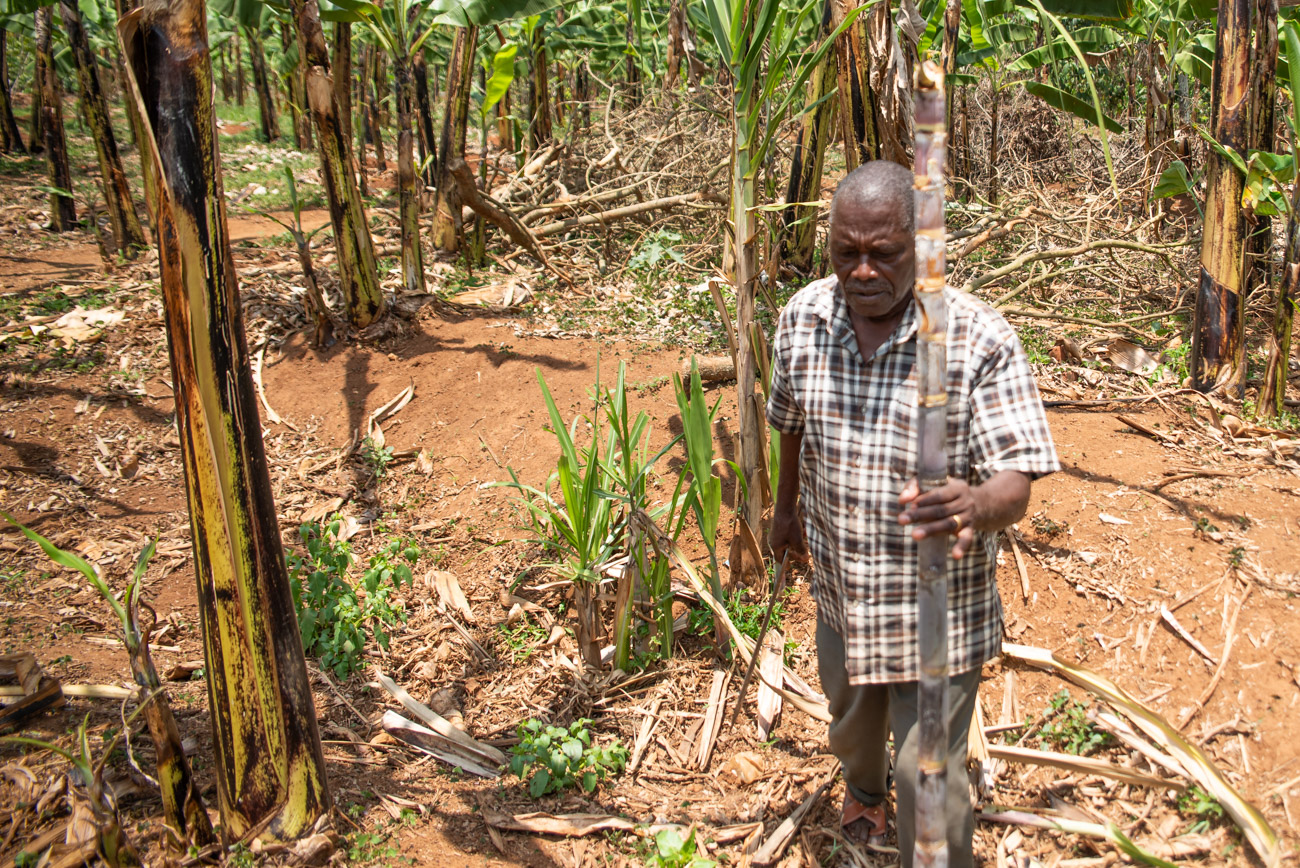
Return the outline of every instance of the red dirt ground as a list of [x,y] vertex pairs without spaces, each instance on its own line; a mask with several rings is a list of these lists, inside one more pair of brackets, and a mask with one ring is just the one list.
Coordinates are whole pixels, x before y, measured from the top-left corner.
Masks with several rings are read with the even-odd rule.
[[[1295,571],[1298,481],[1289,467],[1227,453],[1177,406],[1147,405],[1128,414],[1146,426],[1183,434],[1183,445],[1163,445],[1104,411],[1051,410],[1050,418],[1065,470],[1035,485],[1029,516],[1019,524],[1030,595],[1024,599],[1013,555],[1005,550],[999,574],[1011,640],[1047,648],[1108,676],[1175,722],[1193,708],[1216,668],[1160,621],[1160,609],[1203,591],[1176,611],[1179,622],[1216,657],[1228,657],[1218,687],[1184,731],[1197,739],[1295,847],[1297,832],[1289,799],[1299,773],[1300,624],[1291,595],[1255,586],[1242,608],[1230,653],[1223,650],[1232,608],[1249,584],[1232,576],[1232,563],[1256,563],[1271,577]],[[283,527],[289,535],[305,512],[336,496],[351,496],[430,548],[448,546],[444,567],[457,574],[486,629],[505,616],[498,597],[513,576],[510,548],[492,545],[517,536],[507,495],[484,484],[507,479],[506,466],[538,483],[554,465],[555,449],[534,371],[541,369],[566,419],[589,409],[598,355],[602,380],[611,383],[619,361],[627,362],[633,412],[644,408],[653,418],[656,450],[679,425],[669,377],[682,363],[679,351],[636,344],[528,337],[526,321],[494,316],[444,317],[426,311],[408,333],[370,346],[346,343],[318,353],[296,335],[268,353],[263,374],[267,400],[286,422],[264,429]],[[130,311],[129,325],[106,338],[107,358],[127,357],[148,374],[132,395],[100,372],[35,377],[8,375],[0,389],[0,504],[40,531],[108,566],[109,577],[120,578],[149,534],[165,540],[145,591],[160,616],[175,622],[155,655],[160,671],[201,656],[167,374],[157,309],[146,304]],[[401,851],[421,865],[572,865],[596,845],[504,834],[494,842],[477,812],[500,792],[492,785],[463,781],[391,753],[359,758],[330,745],[330,771],[340,805],[380,792],[420,802],[431,816],[396,834]],[[0,591],[4,651],[32,650],[51,672],[68,682],[128,680],[125,654],[99,641],[112,634],[96,601],[69,573],[33,569],[25,544],[10,529],[0,533],[0,564],[9,578]],[[382,426],[394,450],[426,449],[434,467],[426,477],[409,460],[396,465],[375,493],[365,479],[329,465],[319,479],[303,470],[338,452],[374,411],[410,384],[413,401]],[[3,255],[0,282],[9,293],[97,268],[83,246],[33,257]],[[801,583],[786,620],[799,671],[811,678],[812,606]],[[800,713],[787,710],[775,750],[816,757],[824,731]],[[1016,719],[1039,714],[1061,683],[1016,666]],[[182,729],[208,743],[201,684],[178,685],[174,699]],[[609,806],[687,820],[707,816],[704,806],[686,810],[667,794]],[[986,724],[999,721],[1009,668],[994,663],[982,691]],[[64,713],[49,717],[47,733],[58,735],[88,711],[111,722],[117,709],[73,699]],[[325,736],[357,721],[324,691]],[[734,389],[712,389],[724,398],[719,433],[734,431]],[[717,759],[756,743],[746,734],[725,735]],[[99,459],[109,471],[139,459],[132,473],[96,471],[97,436],[105,442]],[[1174,471],[1231,473],[1187,478],[1156,489]],[[471,696],[481,688],[472,677],[454,684]],[[991,860],[992,832],[981,830],[983,855]],[[719,784],[720,807],[736,794]],[[51,479],[47,498],[31,480]],[[70,477],[81,499],[66,497]],[[636,721],[620,725],[628,742]],[[366,692],[355,679],[348,692]]]

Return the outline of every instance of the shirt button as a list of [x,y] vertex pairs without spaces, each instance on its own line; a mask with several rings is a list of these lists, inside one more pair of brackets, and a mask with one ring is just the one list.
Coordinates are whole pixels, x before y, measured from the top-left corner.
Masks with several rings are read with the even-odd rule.
[[858,563],[862,561],[862,553],[853,553],[851,556],[851,562]]

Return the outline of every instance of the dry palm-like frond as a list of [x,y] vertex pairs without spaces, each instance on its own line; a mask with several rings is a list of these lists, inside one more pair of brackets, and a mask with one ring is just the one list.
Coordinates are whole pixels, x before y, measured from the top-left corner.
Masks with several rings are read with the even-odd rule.
[[1253,848],[1268,868],[1278,865],[1281,859],[1281,844],[1276,834],[1262,814],[1228,783],[1204,751],[1189,742],[1166,720],[1104,676],[1062,660],[1046,649],[1004,642],[1003,652],[1006,656],[1052,671],[1097,695],[1130,718],[1143,733],[1179,761],[1193,779],[1223,807],[1241,829]]

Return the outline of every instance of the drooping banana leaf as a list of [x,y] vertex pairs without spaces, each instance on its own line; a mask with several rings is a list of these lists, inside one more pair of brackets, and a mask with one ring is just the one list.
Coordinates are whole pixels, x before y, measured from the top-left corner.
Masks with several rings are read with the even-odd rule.
[[434,0],[431,7],[434,22],[458,27],[479,26],[488,26],[543,13],[559,5],[562,0]]
[[1185,164],[1180,160],[1175,160],[1166,168],[1157,181],[1150,195],[1151,200],[1183,195],[1189,195],[1193,192],[1197,179],[1193,179],[1190,175]]
[[[1097,122],[1097,115],[1093,105],[1051,85],[1037,82],[1025,82],[1024,89],[1053,107],[1070,113],[1096,126]],[[1123,133],[1123,127],[1118,121],[1108,116],[1102,115],[1108,131],[1116,133]]]
[[[1008,65],[1008,71],[1025,71],[1055,62],[1075,59],[1069,44],[1059,39],[1027,52]],[[1126,42],[1125,38],[1109,27],[1099,26],[1081,28],[1072,34],[1076,43],[1083,52],[1090,54],[1100,54]]]
[[[1060,17],[1079,18],[1094,20],[1111,20],[1128,19],[1134,15],[1134,0],[1045,0],[1043,6],[1049,12]],[[1019,0],[1017,4],[1032,8],[1032,4]]]

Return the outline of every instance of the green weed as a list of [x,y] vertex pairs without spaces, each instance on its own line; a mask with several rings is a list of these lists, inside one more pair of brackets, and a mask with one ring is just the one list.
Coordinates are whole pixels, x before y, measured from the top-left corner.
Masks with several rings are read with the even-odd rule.
[[523,662],[531,657],[536,647],[548,638],[547,632],[541,625],[537,624],[525,616],[513,625],[502,623],[497,628],[501,641],[509,651],[512,664]]
[[696,830],[692,826],[684,840],[678,830],[670,828],[662,830],[655,835],[655,849],[646,863],[647,868],[716,868],[717,862],[707,858],[699,851],[704,849],[696,844]]
[[1059,749],[1067,753],[1084,756],[1113,743],[1114,739],[1110,734],[1098,729],[1087,717],[1088,707],[1077,701],[1072,701],[1068,690],[1062,689],[1050,700],[1049,721],[1041,730],[1042,737]]
[[393,460],[394,450],[390,447],[380,444],[369,436],[362,441],[361,450],[363,459],[371,471],[375,479],[383,479],[387,473],[387,469]]
[[1217,821],[1221,820],[1225,815],[1224,808],[1199,785],[1192,785],[1177,798],[1177,805],[1180,812],[1191,815],[1196,818],[1190,827],[1185,831],[1189,834],[1204,833]]
[[583,718],[575,721],[568,727],[545,725],[532,718],[518,728],[520,743],[511,749],[510,770],[521,780],[528,779],[528,793],[534,798],[580,785],[585,792],[593,792],[601,780],[621,772],[628,760],[628,753],[616,739],[605,747],[594,745],[589,728],[591,720]]
[[287,555],[292,590],[304,649],[342,679],[361,667],[368,631],[382,648],[387,649],[389,641],[387,628],[405,620],[405,610],[392,598],[404,583],[409,586],[413,583],[411,568],[419,559],[421,551],[407,540],[393,539],[370,559],[358,585],[349,582],[346,574],[353,561],[350,545],[337,537],[342,518],[336,514],[324,528],[317,522],[307,522],[300,527],[299,534],[308,555],[304,557],[292,552]]

